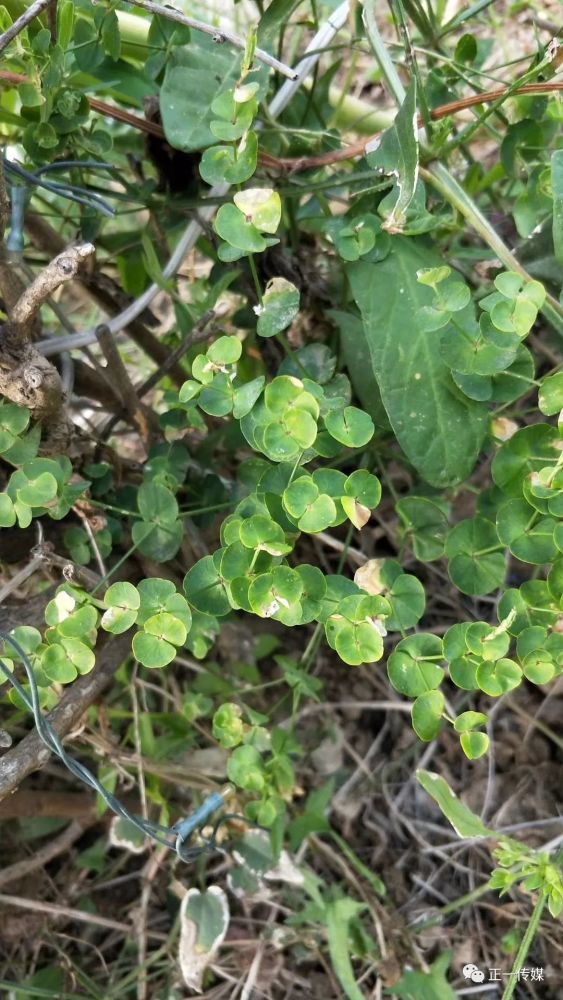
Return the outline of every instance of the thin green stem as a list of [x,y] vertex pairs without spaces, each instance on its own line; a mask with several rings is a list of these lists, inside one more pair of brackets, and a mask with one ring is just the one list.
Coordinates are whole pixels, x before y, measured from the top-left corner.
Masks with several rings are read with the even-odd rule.
[[511,1000],[519,980],[519,973],[523,966],[537,931],[543,910],[547,901],[547,894],[544,892],[540,892],[529,923],[520,945],[511,971],[509,980],[502,996],[502,1000]]
[[256,293],[258,302],[261,306],[262,302],[262,291],[253,254],[250,254],[248,258],[249,266],[255,288]]
[[402,105],[406,92],[390,55],[386,44],[380,35],[375,16],[375,0],[365,0],[364,5],[363,18],[369,42],[379,65],[383,76],[389,90],[398,106]]
[[460,897],[441,908],[438,913],[424,921],[410,925],[417,935],[428,928],[435,926],[441,923],[444,917],[468,905],[470,905],[483,896],[492,891],[488,881],[471,892]]
[[[493,251],[507,269],[516,273],[527,283],[533,279],[498,235],[493,227],[472,200],[444,166],[439,162],[427,167],[420,167],[420,175],[423,180],[433,186],[469,223]],[[559,335],[563,337],[563,306],[551,295],[547,294],[541,312]]]

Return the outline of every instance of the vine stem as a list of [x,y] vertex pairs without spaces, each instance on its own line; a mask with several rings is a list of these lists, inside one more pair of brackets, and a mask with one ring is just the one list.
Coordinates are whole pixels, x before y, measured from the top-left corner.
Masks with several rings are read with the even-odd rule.
[[547,901],[547,894],[544,892],[540,892],[529,923],[518,950],[510,975],[510,979],[506,987],[502,996],[502,1000],[510,1000],[514,993],[518,980],[518,975],[523,966],[537,931],[543,910]]
[[[435,163],[428,167],[420,167],[420,177],[431,184],[467,221],[495,253],[503,265],[509,270],[515,272],[525,281],[532,281],[531,277],[497,233],[494,228],[446,168],[440,163]],[[546,298],[541,310],[543,314],[560,336],[563,336],[563,307],[551,294],[546,294]]]

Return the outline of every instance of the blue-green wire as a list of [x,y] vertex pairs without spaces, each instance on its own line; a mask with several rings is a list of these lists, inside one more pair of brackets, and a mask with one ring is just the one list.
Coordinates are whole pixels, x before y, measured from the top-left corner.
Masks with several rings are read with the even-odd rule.
[[28,678],[30,689],[30,696],[1,658],[0,668],[19,696],[23,703],[33,715],[38,734],[47,747],[61,759],[69,771],[99,794],[113,812],[134,825],[144,834],[158,843],[173,849],[182,860],[190,861],[209,850],[211,845],[193,847],[184,847],[186,840],[216,812],[224,805],[224,798],[220,793],[212,792],[194,813],[170,828],[131,813],[118,799],[105,788],[86,766],[82,764],[67,752],[56,732],[41,711],[38,689],[32,665],[27,655],[19,643],[7,633],[0,631],[0,639],[12,647],[22,662]]

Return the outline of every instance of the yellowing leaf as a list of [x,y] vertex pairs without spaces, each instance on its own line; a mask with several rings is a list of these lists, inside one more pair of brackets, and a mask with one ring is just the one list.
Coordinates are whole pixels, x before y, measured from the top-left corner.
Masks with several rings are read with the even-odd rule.
[[271,188],[248,188],[235,194],[233,199],[237,207],[246,216],[246,221],[251,223],[260,231],[272,234],[276,232],[281,218],[281,200],[279,194]]
[[360,503],[352,497],[341,497],[342,506],[346,514],[356,529],[360,530],[368,522],[371,515],[370,509]]
[[227,898],[220,886],[212,885],[203,894],[196,889],[189,889],[182,902],[180,912],[181,928],[178,958],[184,982],[188,988],[200,993],[202,989],[203,976],[207,967],[212,961],[224,939],[228,928],[230,915]]

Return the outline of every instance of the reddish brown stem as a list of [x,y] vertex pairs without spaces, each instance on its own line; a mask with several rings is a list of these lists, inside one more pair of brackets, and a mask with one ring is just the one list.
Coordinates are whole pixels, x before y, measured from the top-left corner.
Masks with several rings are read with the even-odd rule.
[[[259,155],[260,163],[267,168],[293,173],[330,165],[365,155],[365,146],[379,138],[380,132],[349,146],[314,157],[286,158],[278,158],[262,151]],[[458,113],[476,105],[495,102],[505,96],[520,96],[528,94],[543,94],[563,91],[563,81],[522,85],[514,89],[510,87],[500,87],[493,90],[473,95],[450,102],[431,110],[430,115],[433,121]],[[149,121],[123,109],[116,107],[94,98],[88,98],[90,106],[94,111],[130,125],[140,131],[162,139],[166,138],[162,126],[156,122]],[[27,77],[8,71],[0,71],[0,80],[16,84],[28,82]],[[417,127],[423,126],[423,120],[419,115]]]
[[[375,141],[382,133],[378,132],[351,145],[316,156],[295,158],[277,158],[261,152],[260,161],[264,166],[284,171],[291,174],[330,165],[365,155],[366,146]],[[527,84],[513,90],[503,87],[483,93],[471,95],[442,105],[430,111],[431,120],[439,120],[477,105],[495,102],[505,95],[516,96],[531,94],[539,94],[563,91],[563,81],[554,83]],[[424,123],[422,117],[418,115],[417,126],[422,127]]]

